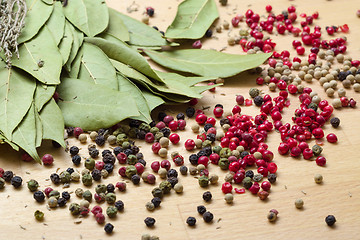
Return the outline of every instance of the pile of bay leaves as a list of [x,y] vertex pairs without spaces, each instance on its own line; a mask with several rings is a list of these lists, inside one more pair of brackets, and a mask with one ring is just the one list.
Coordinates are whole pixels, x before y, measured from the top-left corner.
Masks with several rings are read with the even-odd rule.
[[[25,25],[18,39],[19,59],[13,57],[11,68],[6,67],[5,61],[0,62],[0,140],[9,144],[16,150],[22,149],[40,163],[36,148],[40,146],[43,139],[53,140],[64,146],[64,126],[80,127],[86,130],[95,130],[109,127],[127,118],[150,122],[151,118],[150,114],[153,109],[164,103],[184,103],[193,98],[200,98],[202,92],[215,86],[197,85],[197,83],[221,77],[229,77],[262,64],[269,56],[268,54],[244,55],[227,54],[211,50],[189,49],[176,50],[177,43],[171,42],[166,39],[200,39],[218,16],[215,0],[185,0],[179,5],[177,14],[164,36],[156,30],[128,16],[109,8],[103,0],[69,0],[64,2],[49,0],[26,0],[28,10],[25,20]],[[152,69],[143,55],[145,53],[160,65],[174,70],[194,74],[189,77],[176,73],[162,72]],[[159,51],[165,46],[171,46],[171,51]],[[53,98],[54,93],[58,93],[59,98],[57,102]],[[0,57],[4,60],[3,52]]]

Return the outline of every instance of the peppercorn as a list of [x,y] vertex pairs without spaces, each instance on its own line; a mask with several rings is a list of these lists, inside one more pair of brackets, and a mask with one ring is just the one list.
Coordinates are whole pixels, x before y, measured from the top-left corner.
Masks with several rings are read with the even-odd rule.
[[231,183],[233,181],[233,177],[234,175],[230,173],[226,174],[224,178],[225,182],[227,182]]
[[48,200],[48,204],[50,208],[54,208],[57,207],[57,199],[54,197],[50,197]]
[[191,154],[189,157],[189,162],[193,165],[197,165],[198,163],[198,158],[200,158],[196,155],[198,154]]
[[78,182],[80,179],[80,174],[77,172],[73,172],[70,176],[72,181]]
[[203,214],[203,218],[206,223],[208,223],[212,221],[214,216],[213,215],[211,212],[208,211]]
[[170,193],[170,191],[172,187],[171,183],[168,181],[164,181],[160,183],[159,187],[162,191],[164,194]]
[[332,117],[334,118],[331,118],[330,122],[332,126],[332,127],[337,128],[340,124],[340,119],[336,117]]
[[271,222],[272,222],[276,221],[277,217],[277,214],[274,212],[270,211],[267,216],[268,220]]
[[254,98],[254,102],[256,106],[261,106],[262,105],[264,101],[262,96],[257,96]]
[[91,158],[97,158],[99,154],[99,150],[95,148],[91,148],[93,149],[89,150],[89,154]]
[[108,204],[112,204],[115,203],[116,199],[116,195],[113,193],[107,193],[105,196],[105,200]]
[[132,180],[133,184],[138,185],[140,182],[140,176],[136,174],[131,177],[131,182]]
[[179,170],[182,175],[187,175],[188,169],[186,166],[181,166]]
[[245,177],[242,182],[244,187],[244,188],[249,189],[253,184],[250,177]]
[[202,215],[207,211],[205,206],[201,205],[197,206],[197,209],[198,213]]
[[227,202],[225,203],[231,204],[233,201],[234,198],[233,195],[234,194],[228,193],[226,195],[225,193],[224,200]]
[[61,183],[69,183],[71,179],[71,176],[69,172],[68,171],[65,171],[61,172],[59,176],[60,178]]
[[267,199],[267,198],[269,195],[270,194],[266,191],[259,191],[257,194],[260,199],[261,200],[263,200]]
[[124,182],[119,182],[115,184],[117,185],[115,186],[120,190],[118,191],[124,192],[126,189],[126,183]]
[[68,168],[67,168],[66,172],[67,172],[71,175],[74,171],[74,169],[70,167]]
[[248,155],[249,155],[249,152],[245,151],[243,151],[240,153],[240,157],[243,158]]
[[82,200],[79,205],[81,209],[82,208],[84,207],[85,208],[89,208],[90,204],[90,202],[86,200]]
[[69,207],[69,211],[70,211],[72,215],[78,215],[80,212],[80,205],[76,203],[71,203]]
[[210,191],[207,191],[203,193],[203,197],[202,195],[204,201],[207,202],[211,201],[212,197],[212,195]]
[[210,174],[209,180],[211,184],[216,184],[218,181],[218,177],[219,179],[218,175],[214,174],[212,174],[211,176]]
[[125,173],[127,177],[131,179],[131,177],[137,173],[136,167],[131,165],[130,166],[126,166],[126,170]]
[[77,146],[74,146],[70,147],[70,152],[71,156],[77,155],[79,152],[79,148]]
[[37,191],[35,192],[34,192],[33,196],[36,201],[39,202],[43,202],[45,198],[45,194],[41,191]]
[[107,190],[107,186],[103,184],[98,184],[95,188],[95,192],[99,194],[100,193],[105,193]]
[[3,179],[7,182],[11,182],[11,180],[13,177],[13,172],[11,171],[5,171],[3,174]]
[[164,193],[163,193],[162,189],[161,189],[158,187],[157,187],[152,190],[152,194],[155,198],[156,197],[162,198]]
[[249,91],[249,95],[253,98],[254,98],[260,94],[260,90],[256,88],[251,88]]
[[155,219],[151,217],[147,217],[144,221],[147,227],[153,227],[156,221]]
[[193,117],[195,113],[195,109],[192,107],[188,107],[185,112],[187,116],[187,117],[192,118]]
[[79,188],[78,187],[75,191],[75,195],[80,198],[82,198],[83,192],[84,192],[83,189]]
[[198,180],[200,186],[203,187],[207,187],[209,183],[209,178],[207,176],[203,175],[204,176],[200,176]]
[[94,169],[95,165],[95,160],[93,158],[89,158],[85,160],[85,168],[90,170],[90,171]]
[[196,218],[194,217],[188,217],[186,221],[186,223],[190,226],[194,226],[196,223]]
[[113,231],[114,227],[111,223],[107,223],[106,225],[105,223],[104,229],[107,234],[111,234]]
[[92,176],[89,174],[84,174],[82,177],[82,183],[86,186],[91,186],[92,184]]
[[[115,164],[115,160],[116,160],[114,155],[111,155],[113,154],[109,151],[110,152],[105,152],[107,153],[103,155],[102,158],[103,162],[106,164],[111,163],[109,164],[113,164],[111,165]],[[104,153],[104,152],[105,151],[101,152]]]
[[312,148],[312,149],[314,156],[319,156],[321,153],[323,149],[322,147],[318,145],[314,145]]
[[101,179],[101,171],[97,169],[94,169],[91,174],[94,181],[100,181]]
[[5,180],[4,179],[0,177],[0,189],[3,189],[5,186]]
[[119,200],[115,202],[114,206],[116,207],[118,211],[123,211],[124,209],[124,205],[123,201]]
[[169,137],[169,136],[171,132],[172,131],[168,128],[167,127],[163,128],[159,131],[163,133],[164,137]]
[[315,182],[318,184],[322,183],[323,179],[323,176],[320,174],[316,174],[314,177]]
[[19,188],[22,184],[22,178],[18,176],[16,176],[11,179],[11,183],[15,188]]
[[325,219],[326,224],[329,226],[333,226],[335,224],[336,220],[336,218],[332,215],[328,215]]
[[54,190],[49,193],[49,197],[55,197],[57,200],[60,196],[60,192],[56,190]]
[[190,166],[189,171],[190,175],[196,175],[197,173],[197,168],[192,166]]
[[269,176],[267,177],[269,182],[273,184],[274,183],[276,182],[276,178],[277,178],[276,174],[270,173],[272,174],[267,175]]
[[42,221],[44,217],[44,213],[39,210],[36,210],[34,214],[35,219],[38,221]]
[[183,185],[181,183],[177,183],[176,185],[175,183],[174,189],[176,193],[182,193],[183,191]]
[[172,188],[174,188],[174,187],[178,182],[178,178],[172,177],[168,178],[167,180],[171,185]]
[[113,206],[109,206],[106,211],[106,215],[107,214],[109,218],[113,218],[116,217],[118,210],[117,208]]
[[147,210],[152,211],[156,208],[155,207],[153,203],[151,202],[147,202],[145,206]]
[[178,173],[175,169],[171,169],[167,172],[167,176],[168,178],[173,177],[177,178],[178,177]]
[[153,203],[155,208],[159,207],[161,203],[161,199],[158,197],[154,197],[151,201],[151,203]]
[[110,183],[105,187],[107,188],[107,192],[114,192],[115,190],[115,186],[111,183]]
[[[106,163],[108,164],[105,164],[103,170],[101,171],[105,173],[102,173],[102,176],[106,178],[109,173],[112,173],[113,171],[114,165],[110,163]],[[103,171],[106,171],[108,174],[107,174]]]
[[82,197],[86,200],[90,202],[91,202],[92,198],[92,193],[88,190],[87,190],[83,192]]
[[77,166],[80,165],[81,161],[81,157],[78,155],[74,155],[73,157],[72,155],[72,160],[73,164]]
[[57,201],[59,207],[62,207],[66,205],[67,201],[65,198],[59,198]]
[[37,190],[39,185],[37,181],[32,179],[27,183],[27,185],[28,189],[32,192],[36,191]]
[[297,199],[296,198],[295,203],[296,208],[301,209],[303,207],[304,203],[302,199]]

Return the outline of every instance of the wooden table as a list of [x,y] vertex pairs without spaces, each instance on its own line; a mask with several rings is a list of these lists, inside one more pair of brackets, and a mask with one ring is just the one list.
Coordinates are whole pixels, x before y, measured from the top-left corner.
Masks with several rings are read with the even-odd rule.
[[[180,181],[184,186],[184,194],[172,193],[164,198],[159,210],[148,212],[143,205],[152,198],[151,190],[154,186],[141,182],[138,187],[129,182],[126,193],[116,192],[117,198],[125,202],[125,212],[118,214],[117,219],[109,221],[116,225],[112,239],[140,239],[143,233],[157,235],[162,239],[338,239],[360,239],[360,192],[359,175],[360,163],[357,150],[360,145],[360,126],[358,121],[360,114],[359,108],[335,110],[333,115],[341,118],[341,126],[337,129],[333,129],[328,122],[324,129],[326,134],[333,132],[337,134],[339,141],[336,145],[325,141],[323,154],[328,160],[326,167],[319,167],[312,161],[281,156],[276,152],[281,137],[275,132],[270,134],[267,143],[275,155],[274,161],[279,167],[277,183],[272,186],[270,197],[267,201],[263,201],[249,193],[243,194],[234,194],[235,199],[232,205],[226,204],[220,189],[226,172],[221,170],[216,166],[209,166],[210,172],[220,175],[219,185],[201,189],[193,176],[179,177]],[[59,208],[48,211],[45,204],[37,204],[24,183],[32,178],[38,180],[42,189],[53,184],[47,178],[55,171],[60,171],[73,166],[70,156],[62,149],[54,150],[49,142],[39,149],[39,154],[52,153],[55,158],[55,163],[51,168],[32,163],[21,162],[19,154],[13,151],[7,146],[0,146],[1,157],[0,166],[7,170],[12,170],[24,179],[23,187],[17,190],[8,185],[0,193],[1,239],[109,239],[102,226],[98,225],[92,215],[82,219],[82,223],[74,224],[75,219],[66,208]],[[271,4],[275,13],[279,13],[291,4],[296,5],[298,14],[303,12],[310,14],[318,10],[320,17],[314,22],[324,28],[328,25],[341,25],[347,23],[350,28],[350,33],[346,35],[348,42],[348,54],[354,58],[360,57],[360,20],[355,13],[359,6],[356,0],[340,1],[310,0],[296,1],[274,0]],[[209,115],[215,104],[221,103],[228,112],[235,104],[235,94],[241,94],[248,97],[248,89],[255,86],[255,75],[242,74],[226,80],[224,87],[218,87],[215,93],[206,92],[197,107],[210,106]],[[177,5],[180,1],[173,0],[163,1],[144,1],[136,0],[138,11],[129,14],[140,20],[146,6],[155,7],[155,15],[149,22],[164,31],[175,15]],[[220,19],[214,25],[220,24],[225,20],[229,21],[238,13],[244,14],[248,8],[265,15],[265,6],[270,1],[230,0],[226,8],[219,5]],[[214,38],[203,40],[203,49],[213,48],[219,50],[228,44],[226,38],[239,30],[235,29],[230,32],[214,33]],[[188,138],[195,138],[189,127],[194,121],[188,119],[186,131],[182,132],[180,145],[170,147],[169,151],[180,151],[187,160],[190,153],[183,149],[183,143]],[[278,44],[275,50],[280,51],[287,49],[295,56],[291,43],[293,36],[272,36]],[[196,206],[203,204],[214,214],[214,223],[206,224],[196,211]],[[160,159],[150,151],[150,145],[142,142],[138,142],[148,164],[147,171],[151,162]],[[109,6],[126,13],[126,9],[134,0],[107,0]],[[284,111],[283,119],[289,122],[298,104],[297,97],[290,97],[292,105]],[[277,223],[272,224],[267,221],[266,216],[269,210],[274,208],[279,211]],[[163,106],[158,110],[166,110],[173,115],[184,110],[186,106]],[[142,221],[148,216],[153,216],[156,220],[155,228],[148,229]],[[335,227],[328,227],[323,219],[330,214],[335,215],[337,220]],[[46,213],[44,222],[37,222],[32,214],[38,209]],[[121,179],[116,172],[119,165],[117,164],[113,175],[101,183],[115,183]],[[213,197],[212,203],[205,203],[202,199],[202,193],[206,190],[212,191]],[[310,85],[324,99],[326,94],[315,79]],[[258,107],[253,106],[241,108],[244,114],[258,115]],[[198,220],[195,228],[188,227],[185,222],[188,216],[195,216]],[[296,209],[293,202],[298,198],[302,198],[305,203],[303,210]],[[234,53],[242,53],[240,46],[226,47],[225,52]],[[313,179],[316,173],[322,174],[324,178],[323,184],[316,184]],[[348,90],[348,96],[360,101],[359,94],[352,90]],[[55,189],[73,191],[82,184],[72,184],[68,190],[53,186]],[[83,144],[80,155],[87,156],[87,145]],[[74,193],[70,202],[81,202]],[[267,93],[269,88],[263,85],[260,89]],[[69,139],[70,146],[79,142]],[[323,36],[329,40],[328,36],[323,30]],[[278,93],[269,93],[272,97]],[[107,204],[101,204],[105,209]]]

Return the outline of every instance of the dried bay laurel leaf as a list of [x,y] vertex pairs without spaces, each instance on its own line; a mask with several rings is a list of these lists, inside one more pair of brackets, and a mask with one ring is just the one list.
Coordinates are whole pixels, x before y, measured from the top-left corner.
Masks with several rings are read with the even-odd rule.
[[56,45],[58,45],[63,37],[64,36],[65,24],[65,17],[62,11],[62,4],[58,1],[54,3],[54,7],[53,11],[46,24],[48,28],[52,34],[54,38]]

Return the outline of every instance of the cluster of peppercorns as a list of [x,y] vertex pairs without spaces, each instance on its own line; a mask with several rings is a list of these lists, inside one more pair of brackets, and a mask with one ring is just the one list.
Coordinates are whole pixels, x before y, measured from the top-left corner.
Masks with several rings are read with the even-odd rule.
[[14,173],[10,170],[6,171],[2,168],[0,168],[0,189],[2,189],[5,187],[5,183],[7,182],[14,186],[14,188],[20,188],[22,185],[23,180],[22,179],[20,176],[14,176]]

